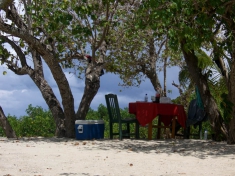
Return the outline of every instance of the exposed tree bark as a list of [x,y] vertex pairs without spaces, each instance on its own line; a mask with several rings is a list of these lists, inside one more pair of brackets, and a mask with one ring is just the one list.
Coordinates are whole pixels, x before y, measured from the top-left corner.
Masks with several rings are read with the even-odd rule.
[[163,88],[164,86],[163,92],[163,96],[166,97],[167,95],[166,90],[167,92],[166,88],[167,89],[166,85],[166,81],[167,77],[166,79],[167,65],[167,59],[168,61],[167,57],[164,57],[164,70],[163,68],[164,76],[164,84]]
[[198,59],[195,54],[193,50],[186,50],[185,43],[185,41],[181,41],[181,48],[183,52],[185,60],[187,64],[189,72],[193,80],[196,84],[198,86],[201,97],[204,104],[205,110],[207,112],[211,125],[212,126],[215,133],[215,136],[216,140],[219,140],[219,135],[222,134],[228,139],[228,132],[224,123],[222,117],[215,101],[213,97],[210,93],[209,87],[207,81],[207,75],[202,75],[201,69],[199,68],[197,63]]
[[45,79],[44,77],[42,63],[41,57],[35,52],[33,52],[34,68],[36,69],[32,70],[33,69],[28,70],[28,73],[31,78],[39,89],[43,97],[52,113],[54,119],[56,124],[56,127],[55,136],[59,137],[63,137],[67,134],[65,133],[66,131],[64,122],[65,120],[65,116],[62,108],[59,102],[52,89]]
[[0,0],[0,9],[5,9],[12,4],[13,0]]
[[146,63],[140,64],[140,65],[142,69],[141,71],[146,75],[149,79],[153,86],[154,90],[157,88],[162,89],[162,87],[159,80],[157,73],[156,63],[160,56],[159,56],[163,46],[165,42],[166,41],[163,41],[158,49],[158,53],[156,53],[155,43],[154,42],[154,38],[150,36],[148,44],[148,48],[149,58]]
[[173,80],[172,85],[175,86],[179,91],[179,92],[181,100],[182,103],[181,104],[185,105],[183,106],[187,108],[188,107],[187,103],[188,105],[186,98],[186,97],[183,93],[183,91],[180,85],[176,84]]
[[183,91],[181,87],[179,86],[181,85],[176,84],[173,80],[172,85],[175,86],[179,91],[181,97],[183,95]]
[[[235,61],[234,58],[231,64],[231,69],[229,79],[229,93],[228,95],[229,99],[233,104],[231,115],[232,115],[231,118],[232,118],[229,123],[229,130],[228,143],[231,144],[235,144]],[[235,50],[234,53],[235,55]]]
[[14,130],[13,130],[4,113],[1,106],[0,107],[0,122],[2,129],[3,127],[3,131],[4,131],[7,138],[15,138],[17,137]]
[[97,93],[100,87],[100,81],[99,79],[95,81],[96,80],[92,80],[92,81],[86,78],[85,82],[85,86],[83,96],[77,112],[76,115],[76,119],[79,120],[85,120],[87,113],[89,109],[91,103],[93,99]]
[[92,62],[88,64],[88,66],[86,70],[86,75],[85,86],[83,96],[77,112],[76,115],[76,119],[80,120],[84,120],[89,109],[90,105],[90,104],[97,93],[100,87],[100,74],[104,64],[104,56],[105,58],[107,48],[106,43],[107,42],[103,41],[99,49],[100,53],[100,55],[97,63],[94,58],[93,56],[92,58]]
[[[223,4],[226,10],[224,14],[223,13],[222,21],[225,25],[226,29],[224,30],[227,30],[230,36],[227,37],[226,42],[227,46],[231,46],[228,48],[230,48],[228,52],[229,52],[231,58],[227,59],[230,60],[230,72],[228,77],[226,74],[227,72],[225,71],[223,67],[222,68],[221,71],[225,73],[224,75],[227,81],[228,85],[228,95],[229,101],[233,104],[232,109],[231,115],[231,119],[229,123],[229,125],[228,132],[229,130],[228,139],[228,144],[235,144],[235,45],[234,41],[235,37],[235,33],[234,10],[234,5],[235,1],[228,1]],[[223,66],[223,62],[222,65]]]

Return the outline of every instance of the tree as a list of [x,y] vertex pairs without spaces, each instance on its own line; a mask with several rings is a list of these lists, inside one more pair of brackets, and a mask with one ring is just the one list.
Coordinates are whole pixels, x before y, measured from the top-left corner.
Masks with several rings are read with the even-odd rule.
[[0,107],[0,122],[1,126],[7,137],[8,138],[16,138],[16,135],[14,130],[13,130],[4,113],[1,106]]
[[[82,71],[86,70],[85,76],[85,84],[84,93],[80,104],[76,114],[76,119],[85,119],[87,113],[91,102],[96,94],[100,86],[100,75],[102,68],[110,64],[106,52],[115,41],[111,42],[109,38],[110,31],[114,29],[118,24],[116,19],[117,17],[116,13],[123,10],[130,6],[131,3],[127,2],[109,1],[68,1],[56,2],[50,1],[47,5],[42,1],[38,1],[31,7],[38,10],[32,14],[33,18],[37,21],[33,24],[36,26],[45,26],[44,31],[46,35],[46,39],[50,38],[54,40],[50,43],[50,48],[55,48],[59,51],[58,60],[64,67],[74,67],[78,69],[81,75]],[[85,69],[82,62],[88,53],[92,57],[91,62],[88,62]]]
[[[234,13],[232,10],[234,7],[234,1],[228,1],[224,2],[220,1],[186,1],[164,1],[160,3],[154,0],[149,0],[143,5],[143,9],[150,9],[152,15],[150,19],[149,18],[150,25],[157,21],[159,25],[158,27],[165,31],[169,35],[170,46],[175,49],[180,49],[183,53],[191,77],[198,87],[206,110],[209,116],[210,122],[214,130],[217,141],[222,133],[227,138],[227,142],[231,144],[235,143],[234,130],[234,113],[235,107],[233,106],[235,102],[233,86],[234,82],[233,71],[234,73],[234,65],[232,41],[234,41],[234,35],[233,31],[234,23],[232,20],[234,17]],[[196,54],[202,47],[204,50],[213,51],[213,60],[219,67],[224,78],[228,84],[228,95],[222,103],[226,103],[229,114],[229,124],[225,122],[221,114],[217,105],[215,99],[212,95],[209,87],[208,78],[211,72],[203,73],[201,68],[197,64],[199,59]],[[228,63],[227,67],[224,63]]]
[[[0,28],[2,32],[1,39],[1,63],[7,64],[8,68],[19,75],[28,74],[38,87],[54,116],[58,131],[56,135],[61,136],[74,137],[74,123],[75,119],[81,119],[85,119],[87,113],[91,102],[98,90],[100,85],[100,74],[104,64],[108,63],[105,59],[107,48],[107,37],[111,29],[117,25],[114,19],[114,14],[120,9],[128,7],[129,2],[125,3],[116,1],[88,1],[64,1],[60,2],[50,1],[28,1],[24,0],[20,4],[23,14],[18,12],[14,3],[9,4],[9,7],[2,8],[3,15],[0,19]],[[84,94],[77,112],[77,117],[75,118],[74,103],[73,97],[69,85],[62,68],[75,67],[76,64],[80,76],[86,67]],[[58,86],[62,100],[62,105],[60,105],[52,90],[44,79],[42,64],[41,59],[45,61],[51,71],[54,78]],[[87,54],[91,54],[92,62],[85,64],[83,62]],[[9,52],[6,43],[12,47],[17,54],[16,56]],[[33,58],[34,69],[28,63],[27,57]]]
[[[134,5],[130,7],[126,6],[124,11],[120,12],[118,20],[119,25],[115,29],[109,32],[112,33],[108,36],[108,40],[113,44],[107,48],[110,50],[109,61],[112,63],[105,66],[106,70],[120,75],[120,77],[123,82],[122,86],[139,86],[146,78],[149,79],[153,86],[153,89],[161,88],[160,82],[158,76],[158,72],[163,70],[160,63],[164,62],[164,59],[169,59],[169,63],[164,66],[174,65],[170,62],[176,58],[177,53],[172,53],[170,49],[167,49],[167,35],[162,34],[161,30],[154,30],[148,27],[144,28],[139,27],[138,23],[142,24],[146,17],[147,16],[136,15],[136,12],[141,4],[141,1],[135,1]],[[147,15],[144,11],[142,14]],[[164,94],[166,95],[166,89]],[[125,10],[128,8],[130,10]]]
[[[40,55],[35,51],[31,51],[31,55],[34,66],[34,68],[31,68],[28,64],[25,55],[22,50],[18,45],[16,45],[15,41],[11,40],[5,36],[0,35],[0,38],[3,44],[7,43],[8,44],[13,48],[17,55],[16,57],[12,54],[8,53],[8,51],[3,47],[1,48],[2,54],[1,58],[2,57],[1,61],[6,64],[11,71],[18,75],[29,75],[41,92],[43,97],[48,105],[49,108],[53,114],[54,119],[56,123],[57,128],[55,132],[55,135],[59,137],[60,136],[64,136],[65,134],[64,121],[64,114],[60,104],[55,95],[52,89],[47,82],[44,77],[42,62]],[[6,59],[10,57],[16,59],[12,60],[14,59]],[[20,62],[20,65],[17,64],[17,62]]]
[[[57,131],[56,135],[61,136],[74,137],[75,134],[74,129],[74,124],[75,114],[73,106],[74,103],[73,98],[68,82],[62,69],[58,62],[56,55],[46,44],[42,43],[39,39],[40,37],[37,31],[32,26],[32,17],[29,13],[25,13],[25,18],[21,17],[17,11],[15,5],[12,3],[8,8],[2,9],[5,13],[5,19],[0,18],[1,40],[1,62],[6,63],[11,70],[20,75],[24,74],[28,74],[42,92],[43,96],[49,107],[52,112],[56,122],[57,127]],[[64,113],[56,97],[49,86],[47,82],[45,81],[42,68],[41,57],[44,59],[51,71],[60,91],[62,97],[62,101]],[[26,61],[26,56],[32,57],[34,62],[34,70],[29,66]],[[17,54],[16,58],[10,53],[6,47],[5,43],[7,43],[14,49]],[[28,5],[25,0],[24,2],[25,9],[27,9]],[[7,23],[6,18],[11,22],[11,24]]]

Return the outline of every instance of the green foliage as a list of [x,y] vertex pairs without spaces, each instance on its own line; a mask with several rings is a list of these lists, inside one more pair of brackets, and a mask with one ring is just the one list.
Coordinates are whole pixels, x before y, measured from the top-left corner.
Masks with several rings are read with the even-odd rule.
[[221,96],[222,102],[221,100],[220,106],[222,110],[221,109],[223,117],[223,118],[226,124],[230,124],[229,123],[232,118],[232,110],[234,105],[233,104],[230,100],[229,102],[228,94],[224,93]]
[[[18,137],[31,137],[35,136],[50,137],[54,136],[55,130],[55,123],[53,118],[51,112],[42,108],[38,106],[34,107],[30,104],[26,110],[27,114],[27,116],[23,116],[18,118],[15,116],[8,115],[8,120],[12,127]],[[100,104],[97,110],[98,111],[93,110],[90,108],[87,114],[86,119],[89,120],[100,120],[100,119],[104,120],[105,126],[104,136],[105,138],[109,138],[109,120],[107,108],[102,104]],[[128,110],[129,109],[125,108],[120,110],[122,115],[127,118],[134,116],[130,114],[129,114]],[[141,138],[147,138],[147,132],[146,128],[142,128],[144,129],[140,129]],[[5,136],[5,135],[2,128],[0,126],[0,136]],[[118,130],[118,126],[114,126],[114,130]],[[135,126],[131,126],[131,131],[133,131]]]
[[[18,120],[16,116],[11,116],[9,114],[7,118],[10,124],[13,128],[16,133],[17,134],[18,134],[20,130],[19,129],[19,125]],[[1,126],[0,128],[0,136],[5,136],[5,134]]]
[[[201,139],[204,139],[204,133],[206,129],[208,133],[208,139],[212,139],[212,137],[214,133],[212,129],[209,121],[204,121],[206,122],[202,122],[202,128],[201,135]],[[199,125],[192,125],[190,128],[190,135],[191,133],[190,139],[200,139],[200,134],[198,134],[199,132]]]
[[39,115],[40,116],[31,117],[27,116],[23,116],[21,122],[20,120],[21,128],[21,133],[18,135],[23,136],[41,136],[45,137],[54,136],[55,129],[55,125],[52,120],[52,115],[51,117],[45,116],[44,117]]
[[[35,136],[50,137],[54,136],[55,128],[55,124],[52,116],[50,111],[45,110],[38,106],[34,107],[30,104],[27,109],[26,112],[27,112],[27,116],[23,116],[19,118],[15,116],[8,115],[8,120],[12,127],[18,137],[31,137]],[[104,138],[109,138],[109,120],[107,108],[102,104],[101,103],[96,111],[90,108],[87,115],[86,119],[89,120],[100,120],[100,119],[104,120],[105,125]],[[148,137],[148,130],[147,126],[145,127],[140,127],[140,138],[143,139],[147,139]],[[204,122],[202,127],[202,131],[208,130],[209,138],[213,132],[214,131],[212,131],[208,120],[207,122]],[[120,109],[122,117],[129,118],[134,116],[133,114],[129,114],[128,108],[123,108],[125,109]],[[198,131],[198,126],[197,128],[191,127],[191,133],[196,134]],[[157,129],[153,127],[153,139],[156,138],[157,133]],[[153,124],[158,124],[158,118],[153,119]],[[116,132],[118,132],[118,125],[114,125],[113,127]],[[1,127],[0,128],[0,136],[5,136]],[[130,127],[132,133],[135,129],[133,123]],[[162,129],[161,138],[164,138],[164,134]],[[118,138],[118,136],[114,136],[114,138]],[[125,129],[125,126],[123,126],[123,129]],[[197,137],[191,137],[194,138],[199,138]],[[183,131],[180,132],[183,134]]]
[[[12,116],[8,115],[8,120],[12,127],[18,137],[27,137],[38,136],[49,137],[54,136],[55,130],[55,124],[54,120],[50,111],[44,110],[40,107],[34,107],[30,104],[26,110],[27,114],[27,116],[23,116],[19,118]],[[0,128],[0,135],[4,137],[4,134],[2,128]]]

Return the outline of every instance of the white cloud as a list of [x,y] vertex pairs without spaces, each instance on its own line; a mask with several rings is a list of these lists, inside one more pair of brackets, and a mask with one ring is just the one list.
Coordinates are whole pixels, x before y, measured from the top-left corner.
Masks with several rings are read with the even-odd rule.
[[0,91],[0,99],[4,99],[13,94],[14,90],[13,91],[1,90]]
[[21,93],[28,92],[26,91],[28,90],[25,89],[21,90]]

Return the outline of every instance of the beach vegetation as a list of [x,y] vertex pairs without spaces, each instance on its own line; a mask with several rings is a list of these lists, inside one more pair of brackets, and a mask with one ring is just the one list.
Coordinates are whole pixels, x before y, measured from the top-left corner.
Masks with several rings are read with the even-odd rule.
[[[30,104],[26,110],[26,115],[19,117],[8,114],[7,118],[18,138],[25,137],[54,137],[56,126],[51,112],[39,106],[33,106]],[[97,109],[98,110],[89,109],[86,119],[89,120],[103,120],[105,125],[104,136],[105,139],[109,139],[109,118],[107,109],[105,105],[100,104]],[[204,122],[202,126],[202,131],[208,130],[208,138],[212,138],[213,131],[212,131],[210,126],[208,122]],[[148,130],[147,126],[143,127],[140,127],[140,139],[148,139]],[[128,108],[120,108],[121,114],[122,117],[129,118],[134,117],[134,115],[129,113]],[[191,134],[198,134],[198,127],[196,126],[191,128]],[[166,131],[162,131],[160,138],[163,139],[167,139]],[[153,139],[156,138],[157,130],[153,127]],[[5,136],[3,129],[0,126],[0,136]],[[133,133],[135,129],[133,124],[131,124],[130,129]],[[195,139],[199,139],[199,136],[190,136],[190,138]],[[114,126],[114,130],[118,132],[118,125]],[[179,134],[183,135],[183,129],[180,129]],[[153,123],[157,124],[157,118],[153,120]],[[118,139],[118,135],[113,137]],[[125,128],[125,126],[122,127]],[[75,123],[74,126],[75,128]]]

